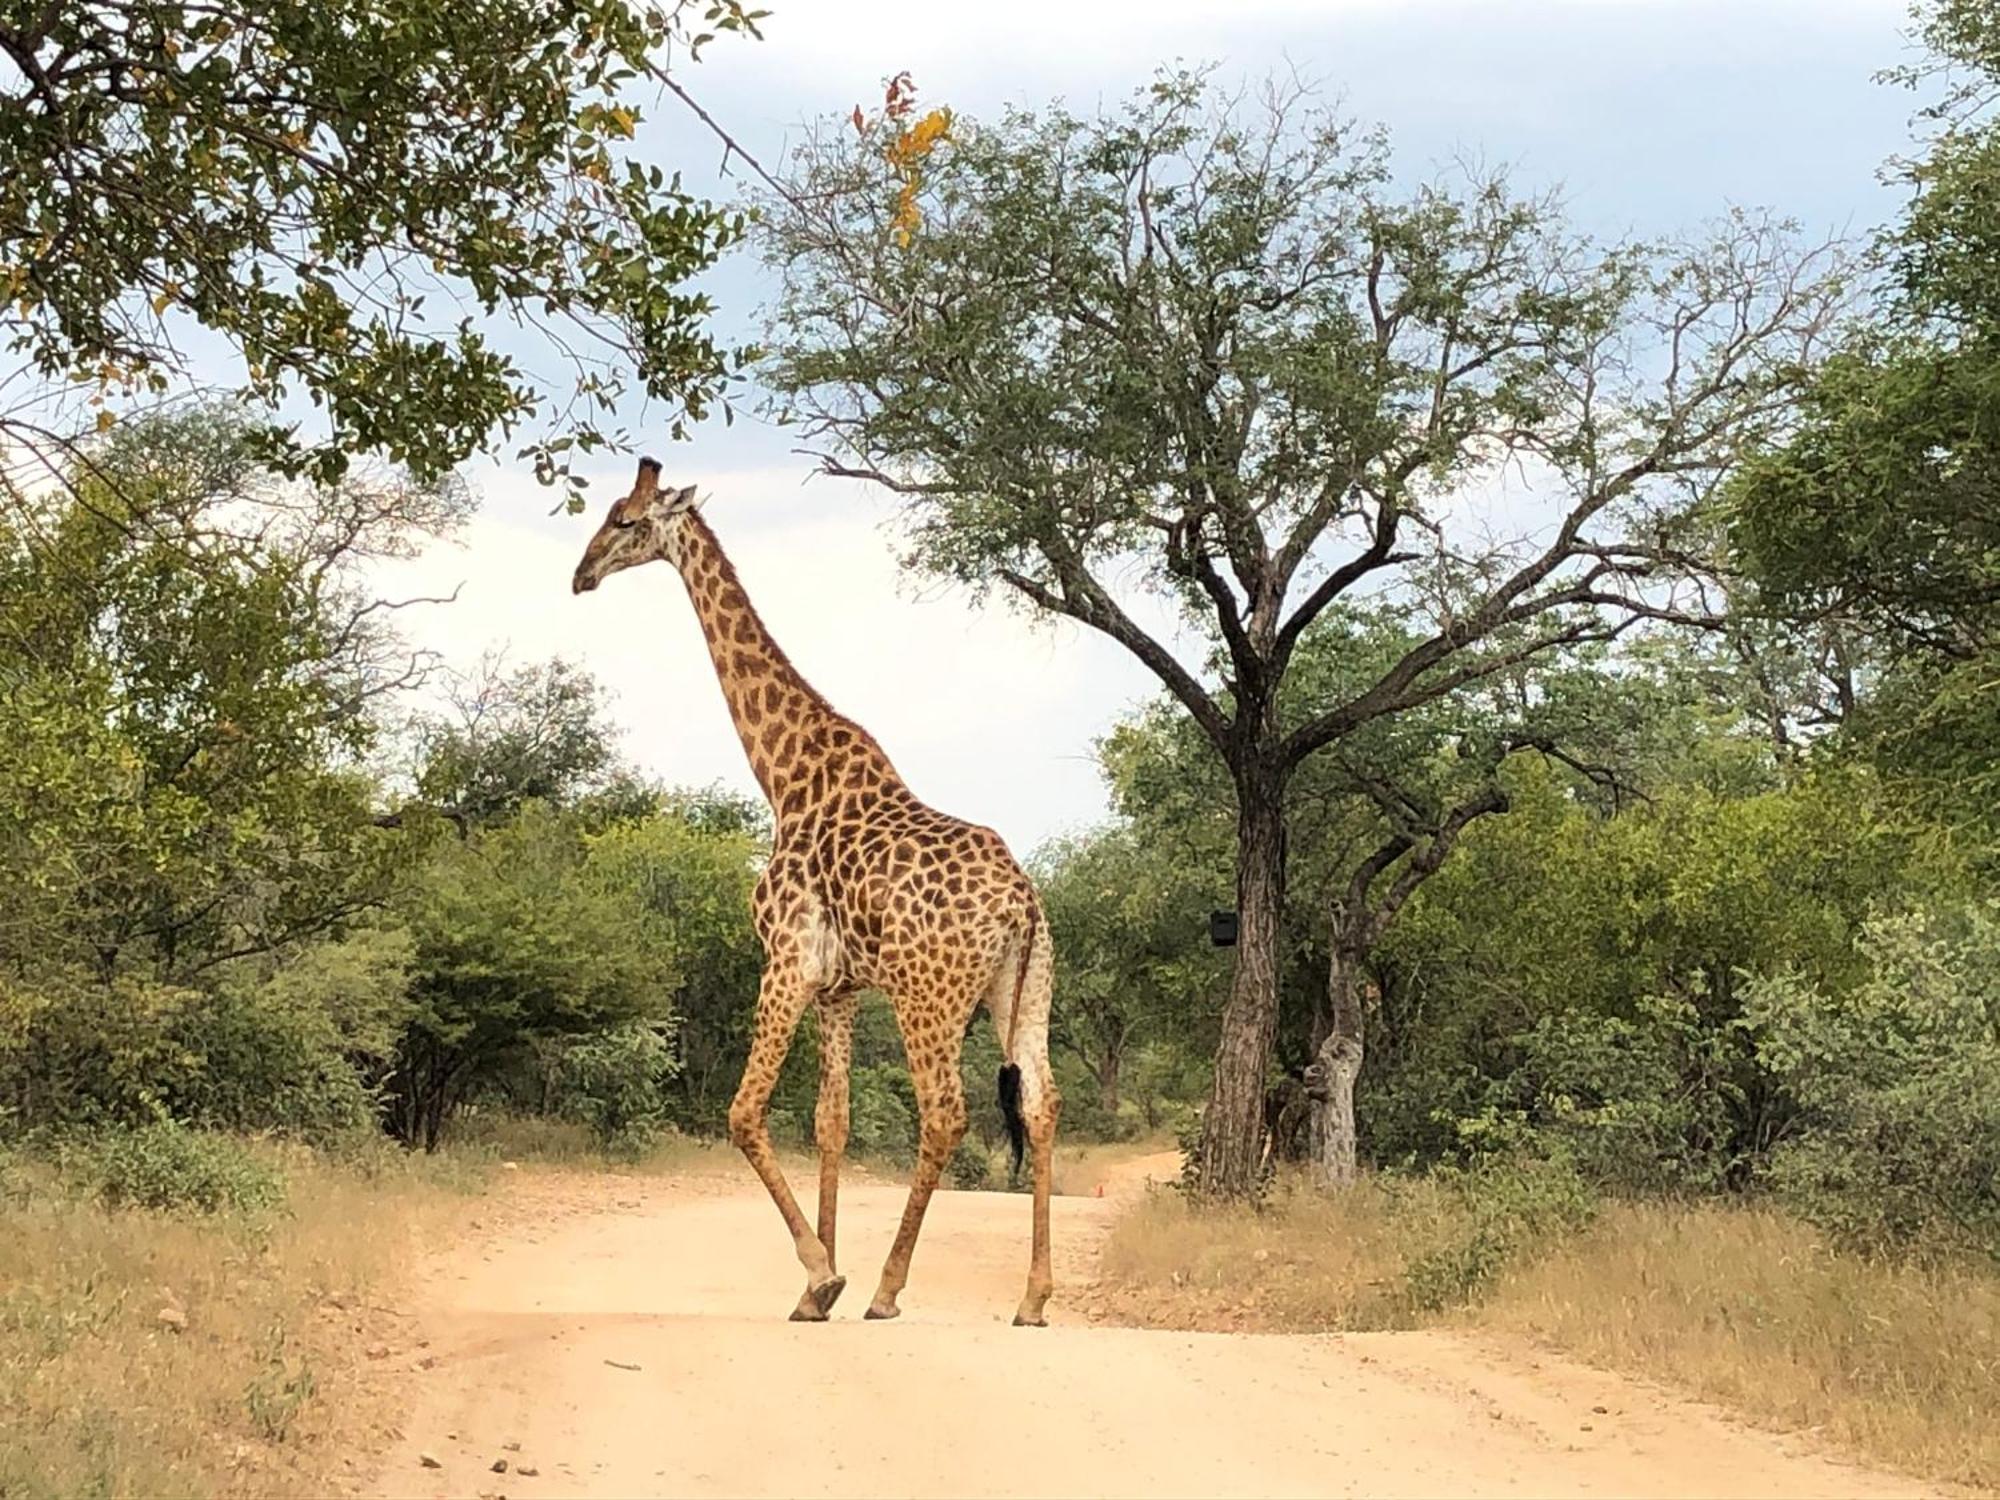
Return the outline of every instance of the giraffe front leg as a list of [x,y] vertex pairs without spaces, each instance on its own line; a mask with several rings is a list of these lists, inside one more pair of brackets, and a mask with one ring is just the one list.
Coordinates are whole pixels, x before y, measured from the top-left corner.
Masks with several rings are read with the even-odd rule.
[[808,998],[808,987],[796,969],[773,958],[767,965],[761,983],[753,1037],[743,1078],[729,1112],[729,1133],[767,1189],[793,1237],[796,1253],[809,1278],[801,1309],[811,1305],[822,1319],[846,1283],[834,1273],[830,1254],[806,1220],[782,1172],[769,1135],[767,1119],[769,1101]]
[[868,1319],[892,1319],[899,1315],[898,1297],[907,1283],[909,1266],[929,1202],[944,1168],[966,1133],[968,1118],[956,1048],[946,1058],[921,1060],[913,1053],[911,1061],[920,1114],[920,1140],[910,1194],[874,1298],[864,1317]]
[[[815,1115],[815,1138],[819,1153],[818,1238],[828,1256],[829,1268],[837,1270],[837,1219],[839,1171],[849,1133],[852,1034],[858,1003],[853,995],[824,997],[819,1004],[820,1034],[820,1083]],[[832,1302],[821,1303],[810,1286],[792,1315],[795,1321],[823,1321]]]

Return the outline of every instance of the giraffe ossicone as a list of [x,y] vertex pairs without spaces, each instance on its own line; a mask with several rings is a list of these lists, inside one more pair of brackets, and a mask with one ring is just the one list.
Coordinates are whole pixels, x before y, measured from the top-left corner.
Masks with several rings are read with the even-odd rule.
[[[992,1016],[1004,1057],[998,1088],[1012,1138],[1031,1160],[1034,1186],[1030,1270],[1015,1322],[1040,1326],[1052,1287],[1049,1228],[1053,1143],[1061,1105],[1047,1053],[1053,953],[1036,891],[997,833],[932,810],[911,792],[871,734],[832,707],[796,670],[767,630],[705,519],[694,487],[662,487],[658,461],[643,459],[632,492],[614,503],[575,569],[573,592],[591,592],[611,573],[658,560],[679,572],[699,621],[730,714],[774,819],[773,851],[753,896],[753,918],[766,958],[745,1074],[729,1113],[730,1132],[779,1208],[808,1280],[792,1318],[822,1321],[845,1285],[835,1260],[839,1166],[848,1136],[851,1040],[858,993],[873,988],[889,997],[905,1044],[919,1108],[920,1139],[910,1195],[867,1317],[894,1318],[930,1196],[968,1125],[959,1061],[967,1024],[982,1003]],[[821,1073],[814,1128],[820,1168],[817,1220],[808,1224],[779,1166],[767,1128],[768,1105],[796,1027],[810,1005],[821,1021]]]

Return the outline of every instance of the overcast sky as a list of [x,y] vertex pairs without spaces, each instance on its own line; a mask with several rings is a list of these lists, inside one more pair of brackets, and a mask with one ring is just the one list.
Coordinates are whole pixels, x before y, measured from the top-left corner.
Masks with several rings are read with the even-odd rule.
[[[1813,231],[1860,232],[1888,217],[1897,201],[1877,172],[1907,142],[1911,97],[1872,76],[1908,56],[1905,8],[1895,0],[1207,0],[1016,0],[1005,6],[918,0],[774,0],[764,43],[717,42],[685,82],[758,157],[775,164],[801,119],[877,101],[885,76],[909,68],[925,100],[973,115],[1062,95],[1075,110],[1119,102],[1162,62],[1215,62],[1226,80],[1296,68],[1390,131],[1399,165],[1412,176],[1461,153],[1513,165],[1519,183],[1562,186],[1575,221],[1604,237],[1684,230],[1732,205],[1777,208]],[[672,479],[713,493],[707,513],[779,641],[822,692],[875,733],[920,796],[957,815],[996,826],[1019,851],[1105,813],[1091,744],[1153,686],[1119,648],[1073,626],[1044,624],[898,577],[887,503],[859,486],[806,478],[783,433],[741,419],[731,431],[716,422],[685,444],[652,443]],[[496,645],[521,662],[558,654],[586,665],[610,687],[630,758],[670,782],[721,782],[754,792],[679,583],[664,566],[618,576],[590,597],[570,597],[568,575],[596,518],[548,517],[551,496],[517,468],[487,462],[466,470],[484,505],[461,542],[394,571],[389,587],[429,593],[461,588],[458,603],[409,618],[413,635],[465,666]],[[647,101],[649,146],[702,189],[730,190],[714,176],[720,153],[671,99]],[[766,284],[747,258],[710,277],[728,339],[751,337]],[[598,473],[594,510],[629,481],[629,459]]]

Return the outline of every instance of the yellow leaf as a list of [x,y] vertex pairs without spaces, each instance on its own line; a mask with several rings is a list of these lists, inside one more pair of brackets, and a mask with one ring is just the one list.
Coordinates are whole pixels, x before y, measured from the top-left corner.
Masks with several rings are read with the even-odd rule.
[[907,246],[913,231],[920,225],[921,215],[916,203],[917,184],[913,181],[906,181],[898,195],[896,207],[891,219],[892,237],[899,247]]
[[952,118],[949,109],[940,108],[930,112],[906,133],[905,139],[909,154],[920,157],[928,153],[937,142],[947,138]]
[[110,428],[114,423],[116,419],[113,413],[107,409],[100,409],[97,413],[95,421],[95,429],[100,433]]

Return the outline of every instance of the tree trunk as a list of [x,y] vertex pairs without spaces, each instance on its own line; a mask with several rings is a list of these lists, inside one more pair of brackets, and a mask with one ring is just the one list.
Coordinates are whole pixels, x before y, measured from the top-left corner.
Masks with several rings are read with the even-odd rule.
[[1307,1092],[1310,1102],[1309,1153],[1311,1174],[1316,1186],[1341,1189],[1354,1183],[1357,1170],[1357,1137],[1354,1104],[1355,1086],[1364,1061],[1364,1024],[1361,965],[1363,956],[1359,949],[1336,936],[1329,965],[1328,992],[1330,1023],[1307,1072]]
[[1215,1197],[1246,1197],[1256,1186],[1263,1144],[1265,1085],[1277,1024],[1279,932],[1285,873],[1281,779],[1241,777],[1238,786],[1239,807],[1237,873],[1239,928],[1232,987],[1223,1013],[1211,1089],[1204,1117],[1196,1165],[1202,1192]]
[[1107,1049],[1096,1077],[1099,1089],[1099,1108],[1106,1122],[1115,1122],[1120,1102],[1121,1055],[1117,1049]]

